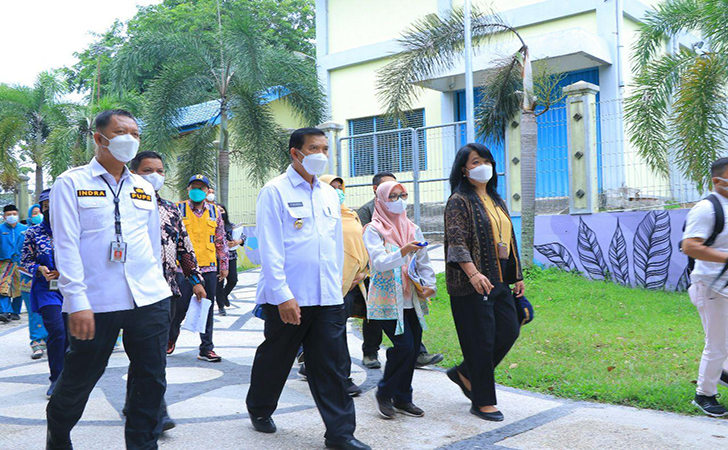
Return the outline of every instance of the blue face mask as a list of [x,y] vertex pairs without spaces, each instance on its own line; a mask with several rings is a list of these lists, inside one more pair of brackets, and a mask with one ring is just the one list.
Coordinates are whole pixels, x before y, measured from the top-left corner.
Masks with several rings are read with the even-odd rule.
[[196,203],[200,203],[201,202],[206,198],[206,194],[202,189],[196,188],[195,189],[191,189],[189,192],[189,196],[192,201]]
[[17,215],[10,215],[5,218],[5,220],[6,222],[11,225],[17,224],[19,220],[19,216]]
[[340,204],[343,204],[345,200],[345,194],[343,190],[339,189],[337,189],[337,196],[338,194]]
[[40,224],[43,220],[44,215],[42,214],[38,214],[29,218],[29,221],[34,225]]

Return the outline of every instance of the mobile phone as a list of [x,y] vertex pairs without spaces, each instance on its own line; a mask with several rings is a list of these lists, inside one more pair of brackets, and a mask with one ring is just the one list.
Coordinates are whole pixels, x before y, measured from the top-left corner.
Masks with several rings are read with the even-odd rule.
[[422,242],[421,242],[415,245],[419,246],[417,247],[425,247],[429,245],[430,244],[426,241]]

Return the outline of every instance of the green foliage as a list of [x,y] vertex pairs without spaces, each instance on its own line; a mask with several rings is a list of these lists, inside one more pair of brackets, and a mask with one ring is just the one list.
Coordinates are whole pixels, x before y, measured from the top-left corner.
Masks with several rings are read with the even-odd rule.
[[[728,135],[725,118],[728,113],[725,88],[728,82],[728,32],[725,25],[728,20],[728,4],[723,0],[669,0],[657,5],[654,11],[649,12],[640,29],[638,38],[633,48],[634,57],[633,64],[637,74],[633,92],[626,101],[625,110],[631,142],[637,147],[640,155],[654,171],[668,176],[669,162],[673,158],[682,173],[702,191],[710,187],[710,174],[706,168],[718,157],[725,154]],[[683,49],[674,55],[661,53],[665,43],[672,36],[683,32],[692,32],[706,40],[705,50]]]
[[[496,382],[508,386],[569,398],[691,414],[698,412],[689,402],[695,392],[695,384],[703,342],[703,332],[698,315],[686,294],[628,288],[607,282],[588,280],[581,276],[553,269],[543,270],[536,268],[526,274],[526,295],[535,308],[536,320],[522,328],[520,337],[511,351],[496,370]],[[460,362],[462,357],[453,321],[443,275],[438,275],[438,296],[432,301],[427,321],[429,329],[423,336],[429,350],[445,354],[442,366],[449,367]]]

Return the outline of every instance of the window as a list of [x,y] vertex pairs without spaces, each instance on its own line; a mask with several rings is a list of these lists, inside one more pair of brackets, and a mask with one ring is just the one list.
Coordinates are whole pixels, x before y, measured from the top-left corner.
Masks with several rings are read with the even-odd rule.
[[[405,121],[391,121],[382,116],[377,116],[348,120],[349,136],[354,137],[350,142],[349,154],[350,158],[350,176],[369,176],[382,171],[395,172],[408,172],[413,170],[413,149],[412,134],[411,130],[397,131],[403,128],[418,128],[424,126],[424,109],[405,112]],[[418,132],[419,156],[419,170],[426,170],[426,153],[424,132]],[[366,133],[377,133],[371,136],[355,137]]]

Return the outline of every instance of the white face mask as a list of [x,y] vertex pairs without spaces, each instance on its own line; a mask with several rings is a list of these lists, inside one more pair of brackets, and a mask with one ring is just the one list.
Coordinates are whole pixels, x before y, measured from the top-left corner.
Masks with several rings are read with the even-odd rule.
[[5,219],[6,222],[11,225],[17,224],[19,220],[19,216],[17,215],[8,215]]
[[144,179],[150,183],[153,187],[155,191],[159,191],[163,187],[165,179],[165,176],[161,175],[155,172],[154,173],[143,175],[139,175]]
[[322,153],[313,154],[309,155],[305,155],[299,151],[304,157],[301,163],[306,172],[311,175],[318,176],[324,173],[325,170],[328,163],[328,157]]
[[396,201],[392,202],[385,202],[386,207],[391,213],[396,214],[403,214],[406,210],[407,204],[407,200],[401,199],[401,198]]
[[493,172],[493,167],[489,164],[483,164],[470,170],[468,177],[474,181],[481,183],[486,183],[492,178]]
[[123,163],[127,163],[133,159],[137,154],[140,143],[138,140],[129,134],[119,135],[111,139],[108,138],[100,133],[100,134],[110,142],[107,147],[114,158]]
[[214,202],[215,198],[215,194],[211,193],[209,193],[208,195],[207,193],[206,200],[209,202]]

